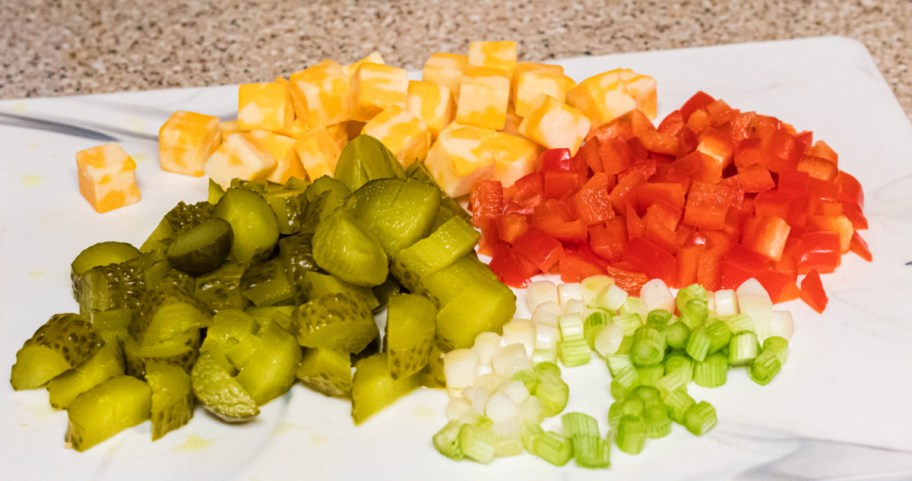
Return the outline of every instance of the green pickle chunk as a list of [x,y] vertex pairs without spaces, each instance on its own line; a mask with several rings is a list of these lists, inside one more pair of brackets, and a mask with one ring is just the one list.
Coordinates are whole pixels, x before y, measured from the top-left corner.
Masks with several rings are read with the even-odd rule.
[[232,374],[233,368],[225,358],[216,352],[203,351],[193,367],[191,374],[191,384],[194,395],[202,404],[205,408],[221,419],[228,422],[246,422],[258,415],[259,411],[256,401],[236,379]]
[[334,178],[340,181],[353,192],[371,180],[390,178],[404,178],[405,174],[401,165],[392,153],[376,138],[366,135],[358,135],[347,144],[340,154],[334,173]]
[[353,284],[370,287],[383,283],[388,275],[388,259],[383,249],[374,236],[360,228],[349,213],[344,209],[339,209],[317,226],[313,239],[313,255],[317,265],[334,276]]
[[81,364],[95,353],[104,342],[86,319],[79,314],[55,314],[27,340],[16,354],[16,361],[11,370],[11,383],[14,390],[33,389],[43,386],[56,376]]
[[221,218],[213,218],[177,234],[166,250],[166,254],[170,262],[176,267],[191,274],[201,274],[217,268],[222,264],[230,252],[233,236],[231,224]]
[[331,349],[351,353],[356,353],[364,349],[380,334],[369,306],[356,297],[344,294],[332,294],[317,298],[297,307],[293,315],[292,323],[298,343],[303,347]]
[[305,348],[302,358],[295,376],[307,387],[328,396],[335,397],[350,397],[352,385],[351,357],[349,353],[330,349],[316,348]]
[[400,250],[411,245],[428,234],[431,230],[439,208],[440,199],[436,189],[419,181],[394,179],[372,180],[353,193],[346,205],[360,224],[379,241],[387,255],[394,257]]
[[384,353],[380,353],[357,361],[352,383],[352,414],[355,424],[361,424],[370,417],[391,404],[420,385],[420,381],[417,376],[401,377],[397,379],[393,378],[388,366],[388,362]]
[[271,207],[259,194],[243,188],[233,187],[228,189],[213,210],[213,216],[226,220],[231,226],[234,238],[231,247],[231,254],[236,261],[243,263],[259,260],[268,257],[274,248],[279,236],[279,231],[276,219]]
[[188,423],[193,416],[194,400],[191,384],[191,378],[187,371],[176,365],[158,361],[154,361],[147,364],[146,371],[146,380],[151,390],[151,411],[152,439],[157,440],[169,432]]
[[90,357],[76,367],[53,378],[47,385],[50,403],[54,408],[65,409],[80,394],[109,379],[124,374],[124,363],[122,350],[118,342],[106,343]]
[[78,451],[84,451],[126,429],[150,419],[151,407],[151,389],[145,382],[130,376],[117,376],[106,381],[79,395],[68,407],[68,426],[65,437],[68,444]]
[[415,294],[400,294],[393,296],[389,299],[385,341],[389,371],[393,378],[408,377],[420,371],[427,365],[429,356],[435,341],[436,319],[437,310],[435,305],[425,297]]

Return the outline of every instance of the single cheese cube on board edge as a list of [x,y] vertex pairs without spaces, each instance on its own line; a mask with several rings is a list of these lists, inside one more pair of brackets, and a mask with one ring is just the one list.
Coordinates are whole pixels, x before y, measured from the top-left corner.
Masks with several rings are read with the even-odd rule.
[[391,106],[379,113],[363,126],[362,133],[376,138],[390,150],[403,166],[407,167],[415,161],[426,157],[430,144],[430,136],[426,124],[419,118],[407,110],[399,106]]
[[212,154],[206,163],[205,170],[207,175],[224,189],[228,190],[232,179],[239,178],[244,180],[259,181],[265,180],[274,169],[277,161],[248,133],[237,133],[228,136],[219,148]]
[[468,64],[471,66],[477,66],[502,69],[507,72],[512,77],[513,71],[517,64],[517,44],[513,41],[473,41],[469,43]]
[[444,86],[450,89],[455,98],[458,99],[461,79],[468,64],[468,59],[467,55],[453,53],[439,52],[431,54],[426,61],[422,70],[422,80]]
[[98,213],[102,213],[138,202],[141,197],[135,175],[136,165],[134,161],[120,145],[113,143],[93,147],[77,152],[76,158],[80,193]]
[[294,111],[297,118],[302,119],[303,125],[307,130],[311,130],[346,121],[350,119],[350,88],[348,76],[342,66],[330,60],[325,60],[317,64],[291,75],[289,80]]
[[492,153],[484,144],[483,138],[485,134],[493,133],[492,129],[484,129],[474,126],[467,126],[443,132],[428,152],[425,164],[431,174],[444,191],[452,197],[459,197],[468,194],[473,184],[479,180],[490,178],[494,169],[495,159]]
[[510,83],[510,77],[504,70],[485,67],[470,67],[464,72],[460,86],[461,93],[457,105],[456,121],[462,123],[479,127],[497,130],[504,128],[509,101]]
[[266,178],[267,181],[281,184],[285,184],[289,179],[293,177],[301,179],[306,179],[306,174],[297,153],[295,149],[296,139],[269,131],[261,130],[255,130],[250,132],[250,136],[256,141],[258,145],[270,154],[276,162],[276,166]]
[[291,95],[287,87],[287,82],[282,79],[281,81],[262,83],[252,83],[240,85],[238,91],[238,128],[243,131],[258,130],[264,130],[282,133],[288,133],[295,118]]
[[496,131],[492,132],[484,132],[482,137],[484,145],[493,155],[495,162],[491,178],[500,182],[505,186],[510,186],[518,179],[536,170],[541,149],[536,143],[523,137],[502,132]]
[[563,103],[547,95],[540,95],[520,124],[519,130],[522,135],[549,149],[558,148],[567,148],[571,150],[571,155],[575,155],[591,126],[590,120],[579,110]]
[[384,109],[391,106],[405,107],[408,88],[408,72],[403,69],[390,66],[372,63],[362,63],[352,76],[351,89],[351,119],[358,121],[367,122]]
[[450,124],[455,117],[455,104],[451,90],[445,86],[425,81],[410,81],[408,86],[407,109],[425,123],[432,137],[436,138],[445,127]]
[[534,64],[524,63],[519,65],[514,74],[511,98],[516,114],[522,117],[526,116],[532,105],[539,95],[543,94],[551,96],[564,103],[566,92],[566,84],[562,67],[543,64]]
[[162,126],[159,131],[159,157],[161,168],[166,171],[198,177],[204,175],[204,165],[210,156],[220,144],[221,140],[219,119],[217,117],[186,111],[176,111],[171,116]]
[[325,175],[332,175],[335,170],[336,164],[341,153],[341,149],[335,139],[324,129],[320,129],[307,134],[296,142],[295,149],[303,167],[310,179],[314,180]]

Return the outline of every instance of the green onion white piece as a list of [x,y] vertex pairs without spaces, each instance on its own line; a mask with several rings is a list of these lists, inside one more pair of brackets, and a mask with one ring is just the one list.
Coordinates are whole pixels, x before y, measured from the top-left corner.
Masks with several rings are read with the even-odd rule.
[[759,345],[756,336],[753,332],[742,332],[732,336],[730,341],[729,350],[729,361],[732,366],[737,366],[749,364],[757,357]]
[[714,310],[717,316],[722,317],[726,317],[735,315],[739,313],[737,298],[734,290],[727,289],[715,291],[714,295],[715,303]]
[[491,363],[494,372],[508,378],[518,371],[532,368],[532,362],[526,355],[525,348],[519,344],[513,344],[505,346],[499,347],[492,356]]
[[598,331],[593,341],[593,349],[600,355],[606,358],[617,353],[624,339],[624,330],[612,321],[612,322]]
[[542,304],[548,302],[552,302],[559,305],[556,285],[550,281],[534,281],[526,289],[526,301],[529,312],[534,312]]
[[648,281],[642,286],[639,296],[643,303],[646,310],[651,311],[657,309],[662,309],[673,313],[675,309],[675,299],[669,288],[663,280],[656,278]]
[[596,275],[585,278],[580,282],[582,298],[585,305],[590,308],[599,307],[595,302],[595,300],[602,291],[615,282],[612,278],[605,275]]
[[572,313],[558,316],[558,327],[559,327],[562,340],[584,340],[584,319],[581,313]]
[[776,336],[781,337],[787,340],[790,340],[794,331],[794,325],[792,316],[789,311],[774,310],[770,316],[768,336]]
[[504,345],[517,344],[521,344],[525,349],[527,356],[531,356],[535,346],[536,337],[535,332],[535,325],[531,320],[525,319],[513,319],[502,326],[502,341]]
[[477,359],[477,355],[470,349],[456,349],[449,352],[444,355],[444,372],[447,383],[447,388],[450,395],[458,395],[465,388],[472,385],[476,379]]
[[748,279],[739,286],[736,291],[739,308],[740,312],[749,315],[754,322],[755,328],[758,338],[762,342],[768,335],[768,331],[769,321],[773,311],[773,304],[768,294],[761,284],[755,279]]
[[559,304],[566,309],[567,303],[572,300],[582,301],[583,298],[582,293],[582,286],[578,283],[562,283],[557,286],[557,295]]

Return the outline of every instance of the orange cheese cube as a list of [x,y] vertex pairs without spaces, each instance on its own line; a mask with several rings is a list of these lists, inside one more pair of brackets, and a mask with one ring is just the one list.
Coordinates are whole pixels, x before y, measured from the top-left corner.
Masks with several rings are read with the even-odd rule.
[[350,88],[348,76],[342,66],[330,60],[325,60],[315,65],[291,75],[289,79],[294,111],[297,117],[302,119],[303,126],[310,130],[346,121],[350,118]]
[[230,120],[228,121],[223,121],[219,123],[219,130],[222,138],[224,138],[231,134],[239,132],[238,120]]
[[506,72],[500,69],[484,67],[470,67],[464,73],[461,81],[460,90],[461,94],[457,103],[456,121],[462,123],[495,130],[502,129],[505,125],[509,101],[510,83],[510,77]]
[[430,55],[424,65],[422,72],[422,80],[444,86],[449,88],[455,98],[458,98],[460,91],[460,84],[463,73],[468,64],[468,57],[465,55],[452,53],[438,52]]
[[351,118],[357,121],[367,122],[381,111],[388,107],[393,106],[405,107],[408,87],[408,73],[404,69],[373,63],[362,63],[353,74],[351,85]]
[[287,82],[283,80],[276,82],[240,84],[238,94],[238,127],[240,131],[263,130],[284,133],[288,132],[295,118],[295,114],[290,93],[286,86]]
[[250,133],[236,133],[228,136],[225,140],[206,162],[205,169],[206,174],[215,182],[225,189],[230,187],[231,180],[237,178],[245,180],[258,181],[265,180],[274,169],[276,165],[276,161],[270,153],[260,145]]
[[567,105],[548,95],[540,95],[518,128],[521,134],[548,149],[559,148],[568,148],[574,156],[590,128],[590,120],[579,110]]
[[562,67],[552,65],[523,63],[515,70],[513,78],[513,87],[511,93],[511,100],[516,114],[522,117],[526,116],[532,105],[537,99],[538,95],[543,94],[553,97],[561,102],[564,102],[566,93],[566,83]]
[[489,129],[484,129],[474,126],[468,126],[447,131],[441,134],[429,150],[425,162],[427,169],[446,193],[452,197],[458,197],[468,194],[472,186],[476,181],[490,177],[494,169],[495,159],[492,153],[484,144],[483,136],[494,132]]
[[112,143],[94,147],[77,152],[76,156],[80,193],[98,213],[102,213],[140,201],[140,192],[136,183],[135,173],[136,165],[134,161],[118,144]]
[[419,118],[403,108],[398,106],[391,106],[379,113],[364,126],[362,133],[376,138],[390,150],[403,166],[408,166],[417,160],[422,160],[426,157],[431,140],[426,124]]
[[346,73],[349,77],[351,79],[357,69],[361,64],[366,63],[385,64],[384,60],[379,52],[374,51],[365,57],[350,64],[343,67]]
[[477,66],[502,69],[512,76],[515,67],[517,63],[517,46],[516,42],[510,41],[473,41],[469,43],[468,64],[471,66]]
[[184,111],[176,111],[162,126],[159,131],[159,157],[161,168],[166,171],[194,176],[202,176],[204,172],[204,165],[212,153],[219,145],[221,138],[219,127],[219,121],[217,117]]
[[644,113],[649,119],[654,120],[657,115],[657,82],[653,77],[641,74],[629,69],[622,69],[620,72],[620,78],[628,95],[632,96],[636,102],[638,110]]
[[507,133],[494,131],[483,134],[483,144],[493,155],[495,162],[491,178],[500,181],[505,187],[511,185],[520,178],[532,172],[536,169],[541,148],[534,142],[525,138]]
[[513,111],[508,111],[504,128],[500,131],[512,135],[521,135],[519,132],[519,126],[522,120],[522,117],[518,115]]
[[324,128],[309,133],[297,141],[295,149],[304,169],[310,179],[314,180],[325,175],[333,175],[341,150],[336,140]]
[[341,150],[348,143],[349,139],[348,133],[349,129],[349,125],[353,121],[348,121],[330,125],[316,129],[307,129],[302,119],[296,119],[293,123],[288,136],[298,140],[317,130],[324,130],[332,136],[336,140]]
[[585,79],[567,92],[566,103],[585,113],[591,119],[593,128],[603,125],[633,110],[638,108],[651,118],[655,118],[656,100],[655,80],[650,77],[638,74],[628,69],[616,69]]
[[272,156],[276,163],[275,167],[272,171],[266,178],[266,180],[275,183],[284,184],[292,177],[302,179],[306,179],[306,174],[295,150],[296,139],[269,131],[261,130],[255,130],[250,132],[250,136],[255,140],[258,145]]
[[425,81],[410,81],[408,86],[407,109],[425,123],[429,131],[434,138],[454,119],[456,107],[451,91],[445,86]]

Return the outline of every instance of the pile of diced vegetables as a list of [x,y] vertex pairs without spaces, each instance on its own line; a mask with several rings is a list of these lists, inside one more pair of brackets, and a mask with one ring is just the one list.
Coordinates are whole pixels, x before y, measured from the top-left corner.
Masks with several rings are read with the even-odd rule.
[[[81,451],[150,418],[154,440],[190,421],[197,403],[228,422],[253,420],[262,405],[288,391],[296,381],[324,395],[351,398],[354,423],[360,423],[418,386],[447,388],[447,424],[433,437],[434,446],[447,457],[485,462],[527,451],[553,464],[607,467],[613,443],[625,453],[640,453],[647,439],[667,436],[675,422],[700,436],[717,424],[715,408],[688,395],[686,386],[721,387],[731,368],[743,367],[757,384],[770,383],[785,363],[793,318],[772,304],[800,297],[820,312],[827,302],[818,274],[833,271],[847,250],[871,260],[858,230],[866,228],[861,185],[838,167],[838,156],[827,144],[772,117],[737,110],[700,92],[656,126],[656,81],[626,68],[611,70],[575,83],[558,65],[518,62],[515,42],[471,42],[468,54],[433,53],[416,82],[374,53],[347,66],[326,60],[284,78],[239,86],[237,120],[223,121],[202,113],[176,111],[159,130],[159,160],[164,171],[209,178],[209,200],[171,208],[141,247],[107,241],[86,248],[72,263],[72,285],[80,313],[55,314],[20,349],[10,378],[15,390],[47,387],[52,406],[68,410],[67,443]],[[80,192],[97,211],[106,212],[140,200],[133,159],[118,144],[107,144],[77,153]],[[563,412],[571,392],[560,370],[584,364],[602,358],[610,374],[607,436],[598,426],[605,413],[563,413],[560,431],[544,431],[542,422]],[[524,290],[530,319],[514,318],[517,297],[508,286]],[[539,274],[559,274],[564,283],[531,280]],[[378,331],[376,316],[385,316],[385,333]],[[454,199],[467,198],[471,215]]]

